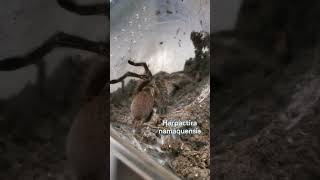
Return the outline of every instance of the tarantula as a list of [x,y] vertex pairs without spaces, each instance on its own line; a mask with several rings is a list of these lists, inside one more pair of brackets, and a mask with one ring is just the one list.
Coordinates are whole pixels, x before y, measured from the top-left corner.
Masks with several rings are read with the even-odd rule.
[[182,71],[169,74],[165,72],[160,72],[155,75],[152,74],[145,62],[136,63],[128,59],[128,63],[133,66],[143,66],[145,71],[144,74],[139,74],[128,71],[118,79],[111,80],[109,84],[114,84],[119,82],[123,82],[125,78],[129,77],[133,77],[141,79],[135,89],[133,93],[133,98],[131,104],[131,115],[133,119],[133,125],[137,126],[142,123],[148,121],[151,117],[153,113],[153,108],[156,108],[156,112],[160,114],[166,113],[167,109],[170,99],[170,97],[174,95],[177,90],[186,84],[193,82],[195,79],[189,76],[186,72]]

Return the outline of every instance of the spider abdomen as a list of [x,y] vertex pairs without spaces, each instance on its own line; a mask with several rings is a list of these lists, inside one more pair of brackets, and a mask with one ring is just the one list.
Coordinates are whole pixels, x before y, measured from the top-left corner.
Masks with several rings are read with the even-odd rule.
[[144,122],[146,121],[152,112],[153,111],[154,101],[154,97],[152,91],[153,90],[142,90],[135,95],[131,104],[131,114],[133,118],[133,120],[136,124],[137,121]]

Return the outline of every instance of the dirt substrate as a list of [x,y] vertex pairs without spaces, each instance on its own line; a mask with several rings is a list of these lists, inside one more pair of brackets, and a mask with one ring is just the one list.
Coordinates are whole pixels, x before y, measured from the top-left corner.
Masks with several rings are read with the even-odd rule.
[[[257,82],[243,81],[231,89],[217,90],[215,94],[215,104],[217,108],[214,113],[213,145],[211,149],[214,155],[212,158],[213,168],[212,174],[215,180],[231,180],[235,179],[240,180],[267,180],[282,179],[299,180],[304,179],[313,180],[320,179],[320,124],[319,117],[320,113],[319,108],[320,104],[319,97],[320,78],[319,63],[313,60],[310,52],[306,51],[296,55],[292,62],[285,66],[278,68],[280,69],[264,79],[261,79]],[[250,76],[256,76],[252,72]]]
[[[120,90],[112,94],[111,107],[111,126],[121,133],[121,136],[131,142],[138,149],[147,154],[158,162],[177,174],[180,177],[184,179],[209,179],[210,174],[209,165],[210,167],[209,134],[209,103],[210,95],[209,78],[205,77],[202,81],[193,83],[185,86],[177,91],[175,95],[171,97],[168,107],[167,113],[161,115],[154,113],[150,121],[143,124],[138,128],[142,128],[141,133],[133,133],[134,131],[132,124],[132,120],[130,116],[130,103],[131,98],[127,95],[122,94]],[[172,120],[181,121],[188,120],[197,122],[197,127],[191,127],[200,129],[202,133],[198,135],[167,135],[159,134],[159,129],[169,129],[161,124],[165,120]],[[132,80],[131,84],[136,84]],[[127,87],[128,89],[130,86],[130,82]],[[122,99],[118,99],[121,95]],[[129,92],[126,88],[126,92]]]

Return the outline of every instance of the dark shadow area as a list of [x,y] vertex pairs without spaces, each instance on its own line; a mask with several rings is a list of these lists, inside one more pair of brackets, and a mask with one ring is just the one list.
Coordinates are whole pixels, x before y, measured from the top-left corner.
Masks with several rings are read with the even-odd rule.
[[[106,84],[109,78],[108,68],[109,58],[108,19],[108,3],[92,4],[93,2],[83,5],[71,0],[57,0],[56,5],[57,13],[63,10],[73,13],[70,17],[77,16],[105,16],[105,23],[95,25],[105,30],[105,39],[93,40],[66,32],[62,32],[60,28],[52,29],[52,35],[40,44],[25,48],[28,52],[19,52],[13,56],[3,55],[7,57],[0,60],[0,71],[14,72],[29,66],[36,67],[36,79],[32,82],[27,83],[24,88],[17,93],[0,100],[0,179],[11,180],[59,179],[64,180],[73,179],[77,175],[79,180],[84,178],[95,179],[103,179],[107,178],[106,165],[108,161],[106,154],[107,140],[106,130],[108,109],[108,101]],[[51,58],[47,57],[58,49],[63,51],[58,64],[50,74],[47,67],[52,65]],[[72,26],[61,19],[54,18],[47,21],[63,23],[59,27]],[[95,164],[91,164],[84,158],[90,158],[95,160]],[[34,10],[35,16],[46,16]],[[81,152],[74,152],[74,149],[81,149]],[[78,54],[71,50],[77,49]],[[11,81],[10,76],[6,80]],[[100,162],[96,161],[99,157]],[[41,35],[41,29],[38,30]]]
[[213,98],[214,110],[211,114],[213,119],[211,132],[212,172],[213,179],[218,180],[241,179],[245,180],[254,179],[290,179],[294,180],[303,179],[320,179],[320,161],[319,106],[320,88],[319,63],[319,31],[320,3],[316,1],[283,1],[243,0],[234,29],[217,32],[211,35],[211,45],[213,54],[211,69],[212,86],[215,92]]

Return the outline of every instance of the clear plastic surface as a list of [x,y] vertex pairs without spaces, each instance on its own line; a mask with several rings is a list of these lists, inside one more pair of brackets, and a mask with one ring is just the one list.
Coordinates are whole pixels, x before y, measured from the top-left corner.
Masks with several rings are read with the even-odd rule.
[[[134,71],[138,71],[127,64],[129,58],[139,61],[147,62],[151,71],[154,73],[161,71],[172,72],[182,70],[186,60],[194,56],[194,48],[190,38],[191,31],[205,31],[209,32],[210,28],[210,0],[136,0],[132,1],[124,0],[113,0],[111,4],[110,21],[110,66],[112,69],[110,76],[111,79],[118,77],[129,70]],[[120,86],[113,85],[110,90],[113,91]]]

